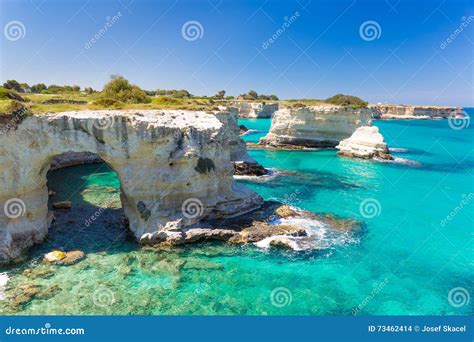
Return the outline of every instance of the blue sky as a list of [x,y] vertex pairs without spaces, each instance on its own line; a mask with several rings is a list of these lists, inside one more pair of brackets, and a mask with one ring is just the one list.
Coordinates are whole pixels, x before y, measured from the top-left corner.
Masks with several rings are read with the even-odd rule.
[[[146,89],[187,89],[194,94],[211,95],[223,88],[228,94],[237,95],[253,89],[260,93],[276,94],[281,98],[326,98],[337,93],[346,93],[360,96],[370,102],[474,106],[474,75],[473,56],[474,8],[472,0],[331,0],[266,1],[262,0],[179,0],[175,1],[117,0],[92,1],[82,0],[2,0],[0,16],[3,34],[1,38],[1,82],[11,78],[26,83],[73,84],[101,89],[111,74],[120,74]],[[197,21],[202,28],[196,40],[183,39],[182,28],[188,21]],[[22,24],[20,37],[7,32],[14,20]],[[366,22],[375,29],[376,36],[361,34],[360,27]],[[120,17],[102,34],[98,33],[114,15]],[[86,49],[86,43],[98,34],[100,38]],[[463,32],[454,33],[464,22]],[[289,23],[282,32],[285,20]],[[445,43],[452,34],[452,42]]]

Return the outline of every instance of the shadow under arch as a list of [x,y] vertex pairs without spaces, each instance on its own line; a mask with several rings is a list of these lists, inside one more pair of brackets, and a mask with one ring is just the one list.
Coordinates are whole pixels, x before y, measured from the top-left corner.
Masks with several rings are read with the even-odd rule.
[[[54,213],[54,219],[48,231],[48,235],[42,244],[37,245],[31,249],[30,256],[34,258],[53,250],[61,250],[65,251],[80,250],[87,254],[103,252],[112,253],[136,249],[138,245],[131,235],[128,226],[128,222],[124,215],[120,196],[121,190],[119,178],[113,168],[109,165],[96,154],[91,152],[65,152],[54,157],[49,168],[46,172],[47,184],[50,195],[48,201],[48,209]],[[53,209],[53,203],[71,201],[71,209]]]

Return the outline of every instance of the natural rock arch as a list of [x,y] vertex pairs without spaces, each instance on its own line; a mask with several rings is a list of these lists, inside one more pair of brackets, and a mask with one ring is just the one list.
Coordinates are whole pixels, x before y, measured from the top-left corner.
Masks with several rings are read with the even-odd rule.
[[[228,127],[212,113],[184,111],[83,111],[29,116],[14,128],[9,126],[0,137],[1,182],[0,203],[0,261],[9,261],[17,256],[25,249],[44,240],[52,217],[48,215],[46,175],[54,157],[66,152],[90,152],[96,154],[116,172],[121,184],[121,199],[124,212],[129,221],[131,230],[139,242],[151,242],[164,231],[178,230],[194,223],[205,215],[220,216],[230,216],[251,210],[259,206],[263,199],[246,188],[236,186],[232,180],[233,169],[230,153]],[[184,202],[193,204],[191,213],[182,212]],[[218,116],[227,115],[221,112]]]

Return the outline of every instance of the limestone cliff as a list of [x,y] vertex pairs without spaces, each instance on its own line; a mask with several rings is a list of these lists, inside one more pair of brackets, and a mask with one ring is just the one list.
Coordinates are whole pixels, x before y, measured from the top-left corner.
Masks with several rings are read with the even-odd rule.
[[121,184],[121,199],[124,212],[130,223],[130,230],[140,242],[153,242],[156,236],[168,231],[182,229],[206,216],[219,217],[231,216],[257,208],[262,202],[261,197],[246,188],[234,185],[232,177],[231,149],[226,128],[216,116],[205,112],[132,110],[134,111],[87,111],[37,115],[29,116],[20,123],[2,130],[0,137],[0,158],[2,166],[0,170],[0,261],[5,262],[17,257],[23,250],[43,240],[47,233],[51,218],[48,214],[48,192],[46,184],[46,175],[55,156],[70,152],[90,152],[102,159],[117,173]]
[[234,175],[261,176],[266,174],[269,172],[265,168],[248,155],[246,144],[244,140],[240,138],[240,127],[237,123],[237,112],[235,108],[229,108],[231,109],[215,113],[214,113],[219,120],[224,125],[226,138],[229,144],[230,158],[234,165]]
[[313,148],[322,147],[334,147],[342,140],[349,137],[358,127],[370,124],[372,116],[371,110],[367,108],[358,108],[356,109],[345,107],[325,105],[321,106],[311,106],[296,108],[287,108],[278,110],[274,115],[269,133],[260,140],[260,144],[275,147],[309,147]]
[[437,119],[453,117],[462,116],[462,109],[457,107],[428,106],[420,106],[398,105],[371,105],[370,108],[379,113],[381,119]]
[[237,102],[230,104],[234,107],[238,109],[238,118],[271,118],[276,111],[277,111],[279,107],[278,103],[273,103],[251,102]]
[[339,151],[338,154],[340,155],[365,159],[394,159],[390,154],[383,137],[379,132],[378,127],[372,126],[363,126],[358,128],[350,137],[341,141],[336,147]]

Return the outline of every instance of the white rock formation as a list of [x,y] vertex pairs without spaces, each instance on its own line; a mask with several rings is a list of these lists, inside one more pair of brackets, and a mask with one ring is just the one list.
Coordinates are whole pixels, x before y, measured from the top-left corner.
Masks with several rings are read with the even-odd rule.
[[43,240],[47,233],[51,217],[48,213],[48,190],[46,184],[46,175],[54,158],[66,152],[90,152],[96,154],[117,173],[121,184],[121,199],[124,212],[130,223],[130,229],[138,240],[144,243],[153,241],[155,236],[171,230],[178,230],[196,222],[205,216],[231,216],[257,208],[262,202],[262,198],[246,188],[235,185],[232,178],[233,168],[231,160],[227,129],[214,115],[203,112],[179,111],[134,111],[91,111],[69,112],[28,116],[21,122],[4,130],[0,137],[0,253],[0,261],[6,262],[19,256],[23,250]]
[[367,159],[386,159],[390,160],[394,158],[390,154],[383,137],[379,132],[378,127],[372,126],[364,126],[358,128],[352,135],[351,137],[343,140],[335,147],[339,150],[338,155]]
[[226,138],[229,144],[230,156],[231,160],[234,164],[234,174],[240,176],[244,175],[249,176],[262,176],[267,174],[269,170],[267,170],[251,157],[249,156],[245,141],[240,136],[240,128],[237,123],[237,112],[234,107],[229,110],[214,113],[216,116],[223,124],[227,128],[225,132],[226,134]]
[[95,163],[99,163],[103,161],[99,156],[93,153],[89,152],[66,152],[53,158],[51,164],[50,171],[65,167],[84,164]]
[[230,105],[238,109],[238,118],[271,118],[278,109],[279,107],[278,103],[273,103],[251,102],[235,102]]
[[438,119],[445,118],[462,116],[462,109],[457,107],[435,106],[420,106],[398,105],[371,105],[370,108],[379,113],[381,119]]
[[323,106],[311,106],[296,108],[287,108],[278,110],[274,115],[269,133],[260,140],[260,144],[275,147],[334,147],[342,140],[349,137],[358,127],[370,124],[372,116],[371,110],[367,108],[353,108],[330,105]]

